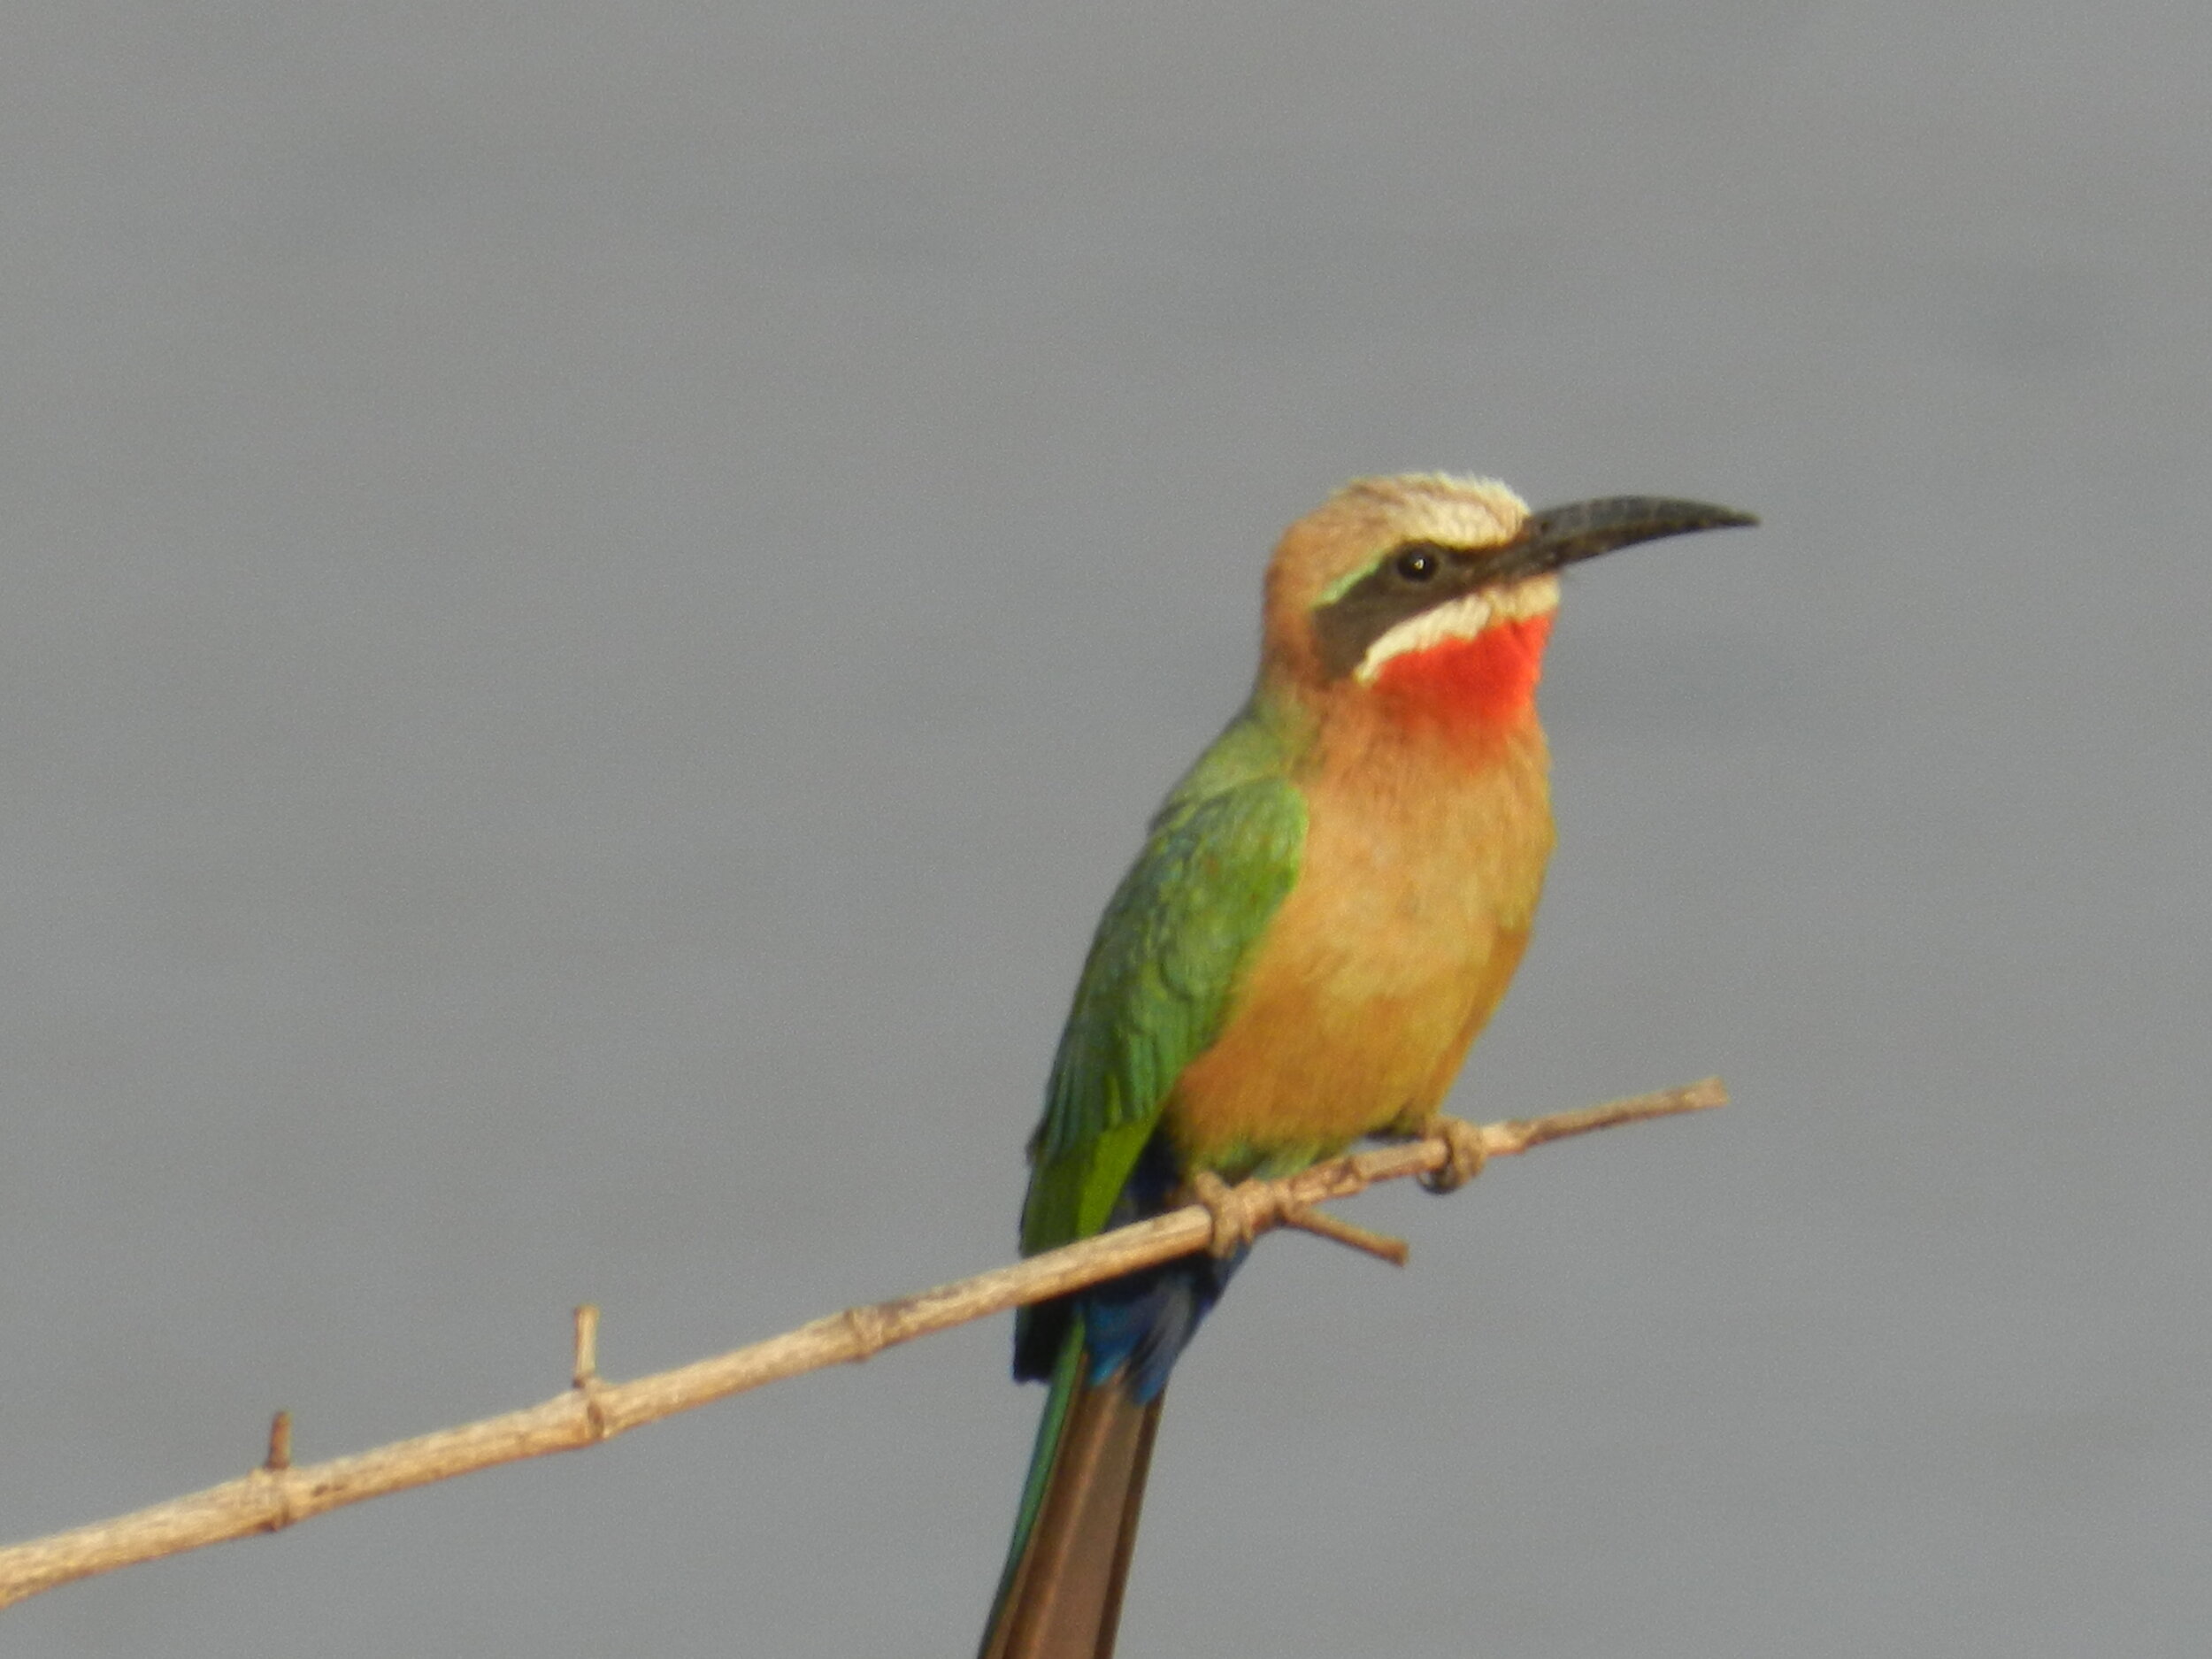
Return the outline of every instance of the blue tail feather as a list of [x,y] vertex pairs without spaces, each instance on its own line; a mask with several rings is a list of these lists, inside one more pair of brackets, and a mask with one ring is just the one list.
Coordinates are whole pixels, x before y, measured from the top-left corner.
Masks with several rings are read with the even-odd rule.
[[[1050,1380],[1060,1359],[1071,1316],[1082,1320],[1087,1365],[1084,1379],[1094,1387],[1127,1366],[1125,1384],[1139,1403],[1148,1404],[1163,1392],[1173,1364],[1246,1255],[1242,1249],[1225,1259],[1202,1255],[1186,1257],[1119,1278],[1027,1310],[1018,1325],[1014,1372],[1018,1380]],[[1165,1139],[1156,1136],[1146,1147],[1108,1218],[1109,1229],[1151,1217],[1175,1207],[1181,1181]]]

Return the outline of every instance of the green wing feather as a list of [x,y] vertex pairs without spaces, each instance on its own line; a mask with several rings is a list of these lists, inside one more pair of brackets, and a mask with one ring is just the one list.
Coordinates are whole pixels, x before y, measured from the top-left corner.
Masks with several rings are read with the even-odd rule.
[[[1144,848],[1110,902],[1094,940],[1055,1060],[1042,1117],[1030,1147],[1033,1171],[1023,1217],[1022,1246],[1031,1255],[1101,1231],[1184,1068],[1215,1041],[1228,1016],[1240,979],[1300,870],[1307,822],[1304,799],[1288,776],[1289,743],[1256,700],[1204,754],[1156,814]],[[1052,1379],[1006,1564],[982,1647],[987,1659],[1008,1640],[1010,1611],[1056,1468],[1058,1446],[1084,1382],[1084,1330],[1064,1304],[1021,1308],[1017,1319],[1017,1373]],[[1133,1506],[1143,1481],[1141,1467],[1122,1502]]]
[[1225,1021],[1240,975],[1299,872],[1306,826],[1304,798],[1289,778],[1284,740],[1255,705],[1230,726],[1171,794],[1152,823],[1147,843],[1110,902],[1094,938],[1054,1064],[1043,1117],[1031,1144],[1033,1178],[1023,1216],[1022,1248],[1032,1255],[1101,1231],[1182,1069],[1215,1041]]

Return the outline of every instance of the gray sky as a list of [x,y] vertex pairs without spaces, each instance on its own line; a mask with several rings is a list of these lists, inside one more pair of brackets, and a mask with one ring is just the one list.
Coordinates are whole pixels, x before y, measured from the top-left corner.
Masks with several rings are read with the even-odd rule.
[[[313,1459],[536,1400],[565,1381],[569,1306],[600,1300],[608,1371],[629,1376],[998,1262],[1010,1250],[1023,1141],[1087,932],[1160,792],[1241,698],[1272,536],[1348,474],[1438,465],[1500,474],[1538,503],[1625,491],[1693,495],[1760,511],[1765,529],[1639,549],[1573,582],[1546,684],[1563,837],[1534,951],[1456,1098],[1473,1115],[1520,1115],[1723,1071],[1739,1106],[1505,1164],[1453,1202],[1374,1194],[1351,1213],[1414,1240],[1405,1274],[1306,1239],[1266,1245],[1178,1372],[1131,1591],[1124,1655],[2166,1655],[2212,1629],[2208,878],[2212,12],[2200,4],[1016,7],[22,5],[0,31],[0,690],[1,1536],[22,1538],[209,1485],[250,1465],[277,1404]],[[1003,1320],[653,1428],[591,1455],[497,1472],[41,1597],[4,1617],[7,1651],[59,1655],[964,1654],[981,1619],[1041,1394],[1008,1382]]]

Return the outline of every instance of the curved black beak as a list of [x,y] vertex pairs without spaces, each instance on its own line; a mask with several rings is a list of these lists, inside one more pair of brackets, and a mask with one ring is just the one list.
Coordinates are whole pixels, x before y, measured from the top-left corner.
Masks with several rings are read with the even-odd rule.
[[1517,580],[1554,572],[1564,566],[1639,542],[1711,529],[1755,526],[1760,521],[1754,515],[1711,503],[1642,496],[1620,496],[1588,501],[1542,510],[1530,516],[1516,540],[1497,550],[1489,574],[1494,581],[1499,572]]

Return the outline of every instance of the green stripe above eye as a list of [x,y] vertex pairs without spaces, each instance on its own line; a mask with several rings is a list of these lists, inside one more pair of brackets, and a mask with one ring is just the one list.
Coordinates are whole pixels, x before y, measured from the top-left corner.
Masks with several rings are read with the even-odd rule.
[[1315,602],[1313,608],[1317,610],[1332,604],[1373,573],[1386,559],[1394,556],[1397,549],[1394,548],[1363,566],[1356,568],[1340,576],[1325,588]]

